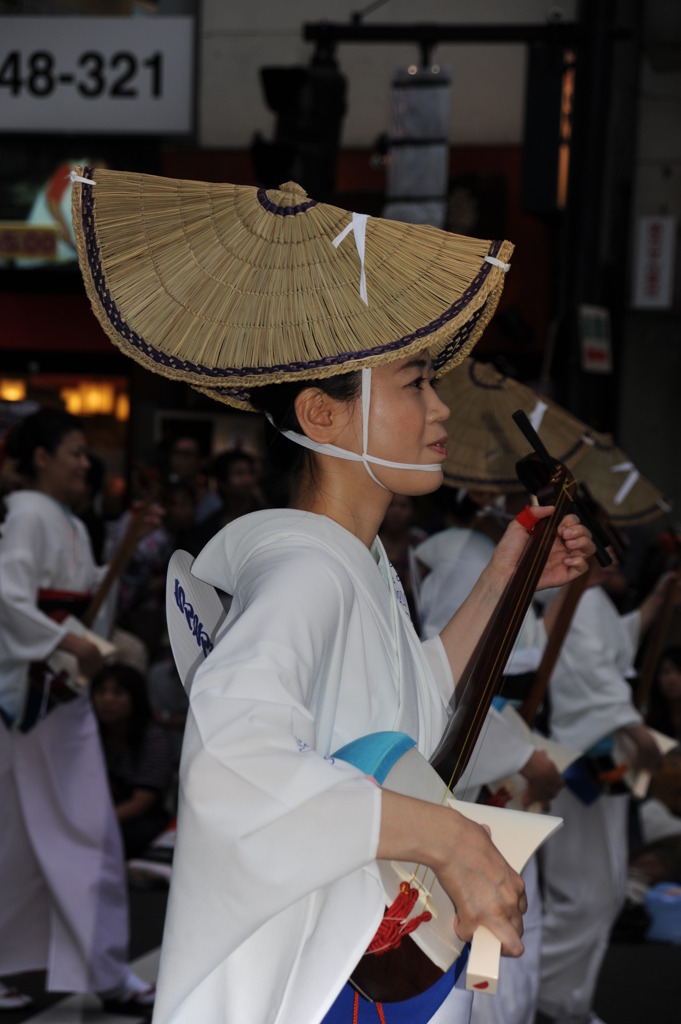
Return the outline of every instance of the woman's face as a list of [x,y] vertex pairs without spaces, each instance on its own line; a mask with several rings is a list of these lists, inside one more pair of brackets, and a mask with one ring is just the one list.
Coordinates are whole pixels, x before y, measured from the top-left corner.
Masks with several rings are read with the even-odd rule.
[[38,488],[64,504],[71,505],[81,500],[86,493],[87,485],[86,477],[90,464],[86,451],[86,440],[82,431],[76,430],[65,435],[53,453],[41,447],[35,450],[34,465]]
[[105,678],[92,693],[92,701],[97,718],[104,726],[116,726],[128,721],[132,713],[132,699],[128,691],[113,678]]
[[[368,454],[391,461],[419,465],[442,465],[447,455],[447,435],[443,425],[449,416],[449,409],[437,395],[432,384],[433,374],[429,352],[423,352],[373,369],[369,423]],[[388,468],[372,465],[372,470],[384,486],[394,493],[413,495],[429,493],[437,489],[442,481],[442,473]],[[361,402],[358,402],[359,415],[361,420]]]
[[658,674],[658,680],[661,693],[668,700],[674,702],[681,702],[681,670],[670,658],[664,658],[661,663]]

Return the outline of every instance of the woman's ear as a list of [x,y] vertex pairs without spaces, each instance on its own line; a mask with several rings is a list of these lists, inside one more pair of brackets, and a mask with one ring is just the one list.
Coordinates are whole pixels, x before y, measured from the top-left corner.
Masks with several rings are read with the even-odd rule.
[[34,450],[32,459],[34,471],[38,472],[46,467],[50,457],[46,449],[42,446],[37,446]]
[[318,387],[309,387],[300,392],[295,400],[294,406],[299,425],[306,436],[319,443],[334,443],[348,423],[351,418],[353,404],[335,399]]

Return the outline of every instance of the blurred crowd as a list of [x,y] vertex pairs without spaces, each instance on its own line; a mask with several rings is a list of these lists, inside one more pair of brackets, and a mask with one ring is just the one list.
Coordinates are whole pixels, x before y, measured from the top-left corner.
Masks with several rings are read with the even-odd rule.
[[[145,1014],[152,1009],[155,989],[136,976],[127,963],[129,932],[127,887],[134,876],[134,862],[165,838],[165,853],[156,865],[167,878],[172,853],[178,770],[188,700],[175,668],[166,627],[165,604],[166,572],[173,552],[181,548],[195,555],[226,522],[265,505],[254,456],[245,451],[222,451],[210,458],[193,436],[175,436],[148,465],[136,465],[130,493],[113,515],[104,463],[89,450],[83,423],[59,408],[44,407],[25,416],[4,438],[0,526],[0,795],[6,823],[0,843],[0,977],[47,967],[46,988],[53,991],[94,991],[112,1012]],[[25,993],[4,981],[0,983],[0,1010],[19,1010],[31,1001]],[[137,885],[158,878],[147,861],[137,875]]]
[[[27,949],[41,926],[47,943],[60,941],[52,904],[70,859],[84,864],[93,847],[127,864],[127,873],[111,869],[106,938],[78,951],[48,979],[48,988],[98,992],[107,1006],[149,1007],[154,996],[125,965],[127,917],[113,925],[126,883],[149,884],[170,876],[180,754],[188,701],[173,660],[166,622],[166,574],[172,554],[180,548],[194,556],[231,520],[286,501],[275,482],[263,478],[257,455],[240,449],[208,453],[191,433],[174,436],[148,465],[137,464],[124,505],[111,514],[104,463],[88,449],[83,423],[55,410],[42,410],[29,417],[6,442],[2,484],[0,615],[0,708],[4,732],[0,790],[16,824],[17,848],[0,845],[0,869],[6,882],[13,855],[17,896],[0,911],[0,932],[25,924]],[[565,635],[533,732],[575,751],[576,763],[598,795],[585,796],[585,780],[557,766],[536,740],[506,744],[501,703],[463,798],[486,799],[509,773],[525,777],[524,806],[536,802],[565,819],[563,833],[550,840],[525,883],[542,894],[534,930],[528,917],[525,957],[503,969],[524,973],[505,985],[524,994],[504,1004],[507,1020],[595,1021],[593,993],[609,935],[642,941],[654,920],[647,898],[659,885],[681,885],[681,617],[677,611],[679,531],[671,526],[633,534],[608,569],[594,566]],[[436,495],[418,499],[395,494],[379,534],[402,586],[417,631],[425,638],[437,632],[465,598],[510,519],[527,498],[442,489]],[[507,672],[507,704],[519,708],[548,642],[551,595],[532,607]],[[55,813],[47,794],[65,744],[79,737],[81,762],[64,767],[65,791],[83,803],[77,823]],[[107,594],[90,626],[109,646],[104,654],[63,626],[65,612],[81,616],[106,578]],[[35,674],[57,642],[81,669],[81,685],[58,692],[55,673]],[[618,735],[630,741],[629,765],[647,772],[647,784],[633,796],[609,742]],[[642,668],[663,609],[669,612],[651,676],[642,692]],[[17,974],[40,956],[1,958],[0,974]],[[17,1008],[27,996],[0,982],[0,1006]],[[113,840],[101,804],[108,801],[119,832]],[[478,1023],[495,1018],[489,1001],[473,1013]],[[587,881],[577,896],[564,890],[576,874]],[[648,727],[668,738],[662,750],[650,743]],[[87,840],[65,837],[70,828],[88,833]],[[516,752],[499,761],[493,744]],[[45,905],[34,914],[36,886]],[[48,835],[51,865],[42,862]],[[99,762],[107,782],[97,789]],[[95,916],[80,905],[74,916]],[[610,757],[614,771],[601,770]]]

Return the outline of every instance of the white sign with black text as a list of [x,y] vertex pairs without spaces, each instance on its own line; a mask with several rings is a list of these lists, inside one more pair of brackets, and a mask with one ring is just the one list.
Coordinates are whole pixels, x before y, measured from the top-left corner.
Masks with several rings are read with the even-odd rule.
[[8,132],[55,132],[113,134],[129,133],[186,134],[193,130],[194,80],[194,19],[190,17],[3,17],[0,38],[0,130]]

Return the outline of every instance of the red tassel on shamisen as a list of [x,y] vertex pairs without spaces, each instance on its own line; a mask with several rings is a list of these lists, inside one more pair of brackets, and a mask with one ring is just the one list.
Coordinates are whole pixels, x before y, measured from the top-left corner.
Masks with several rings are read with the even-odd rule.
[[410,934],[422,923],[431,920],[432,916],[431,912],[425,911],[409,920],[409,916],[415,905],[419,895],[418,889],[410,887],[408,883],[404,882],[400,884],[400,892],[392,904],[386,910],[382,921],[375,935],[367,949],[368,954],[378,954],[399,946],[403,937]]

